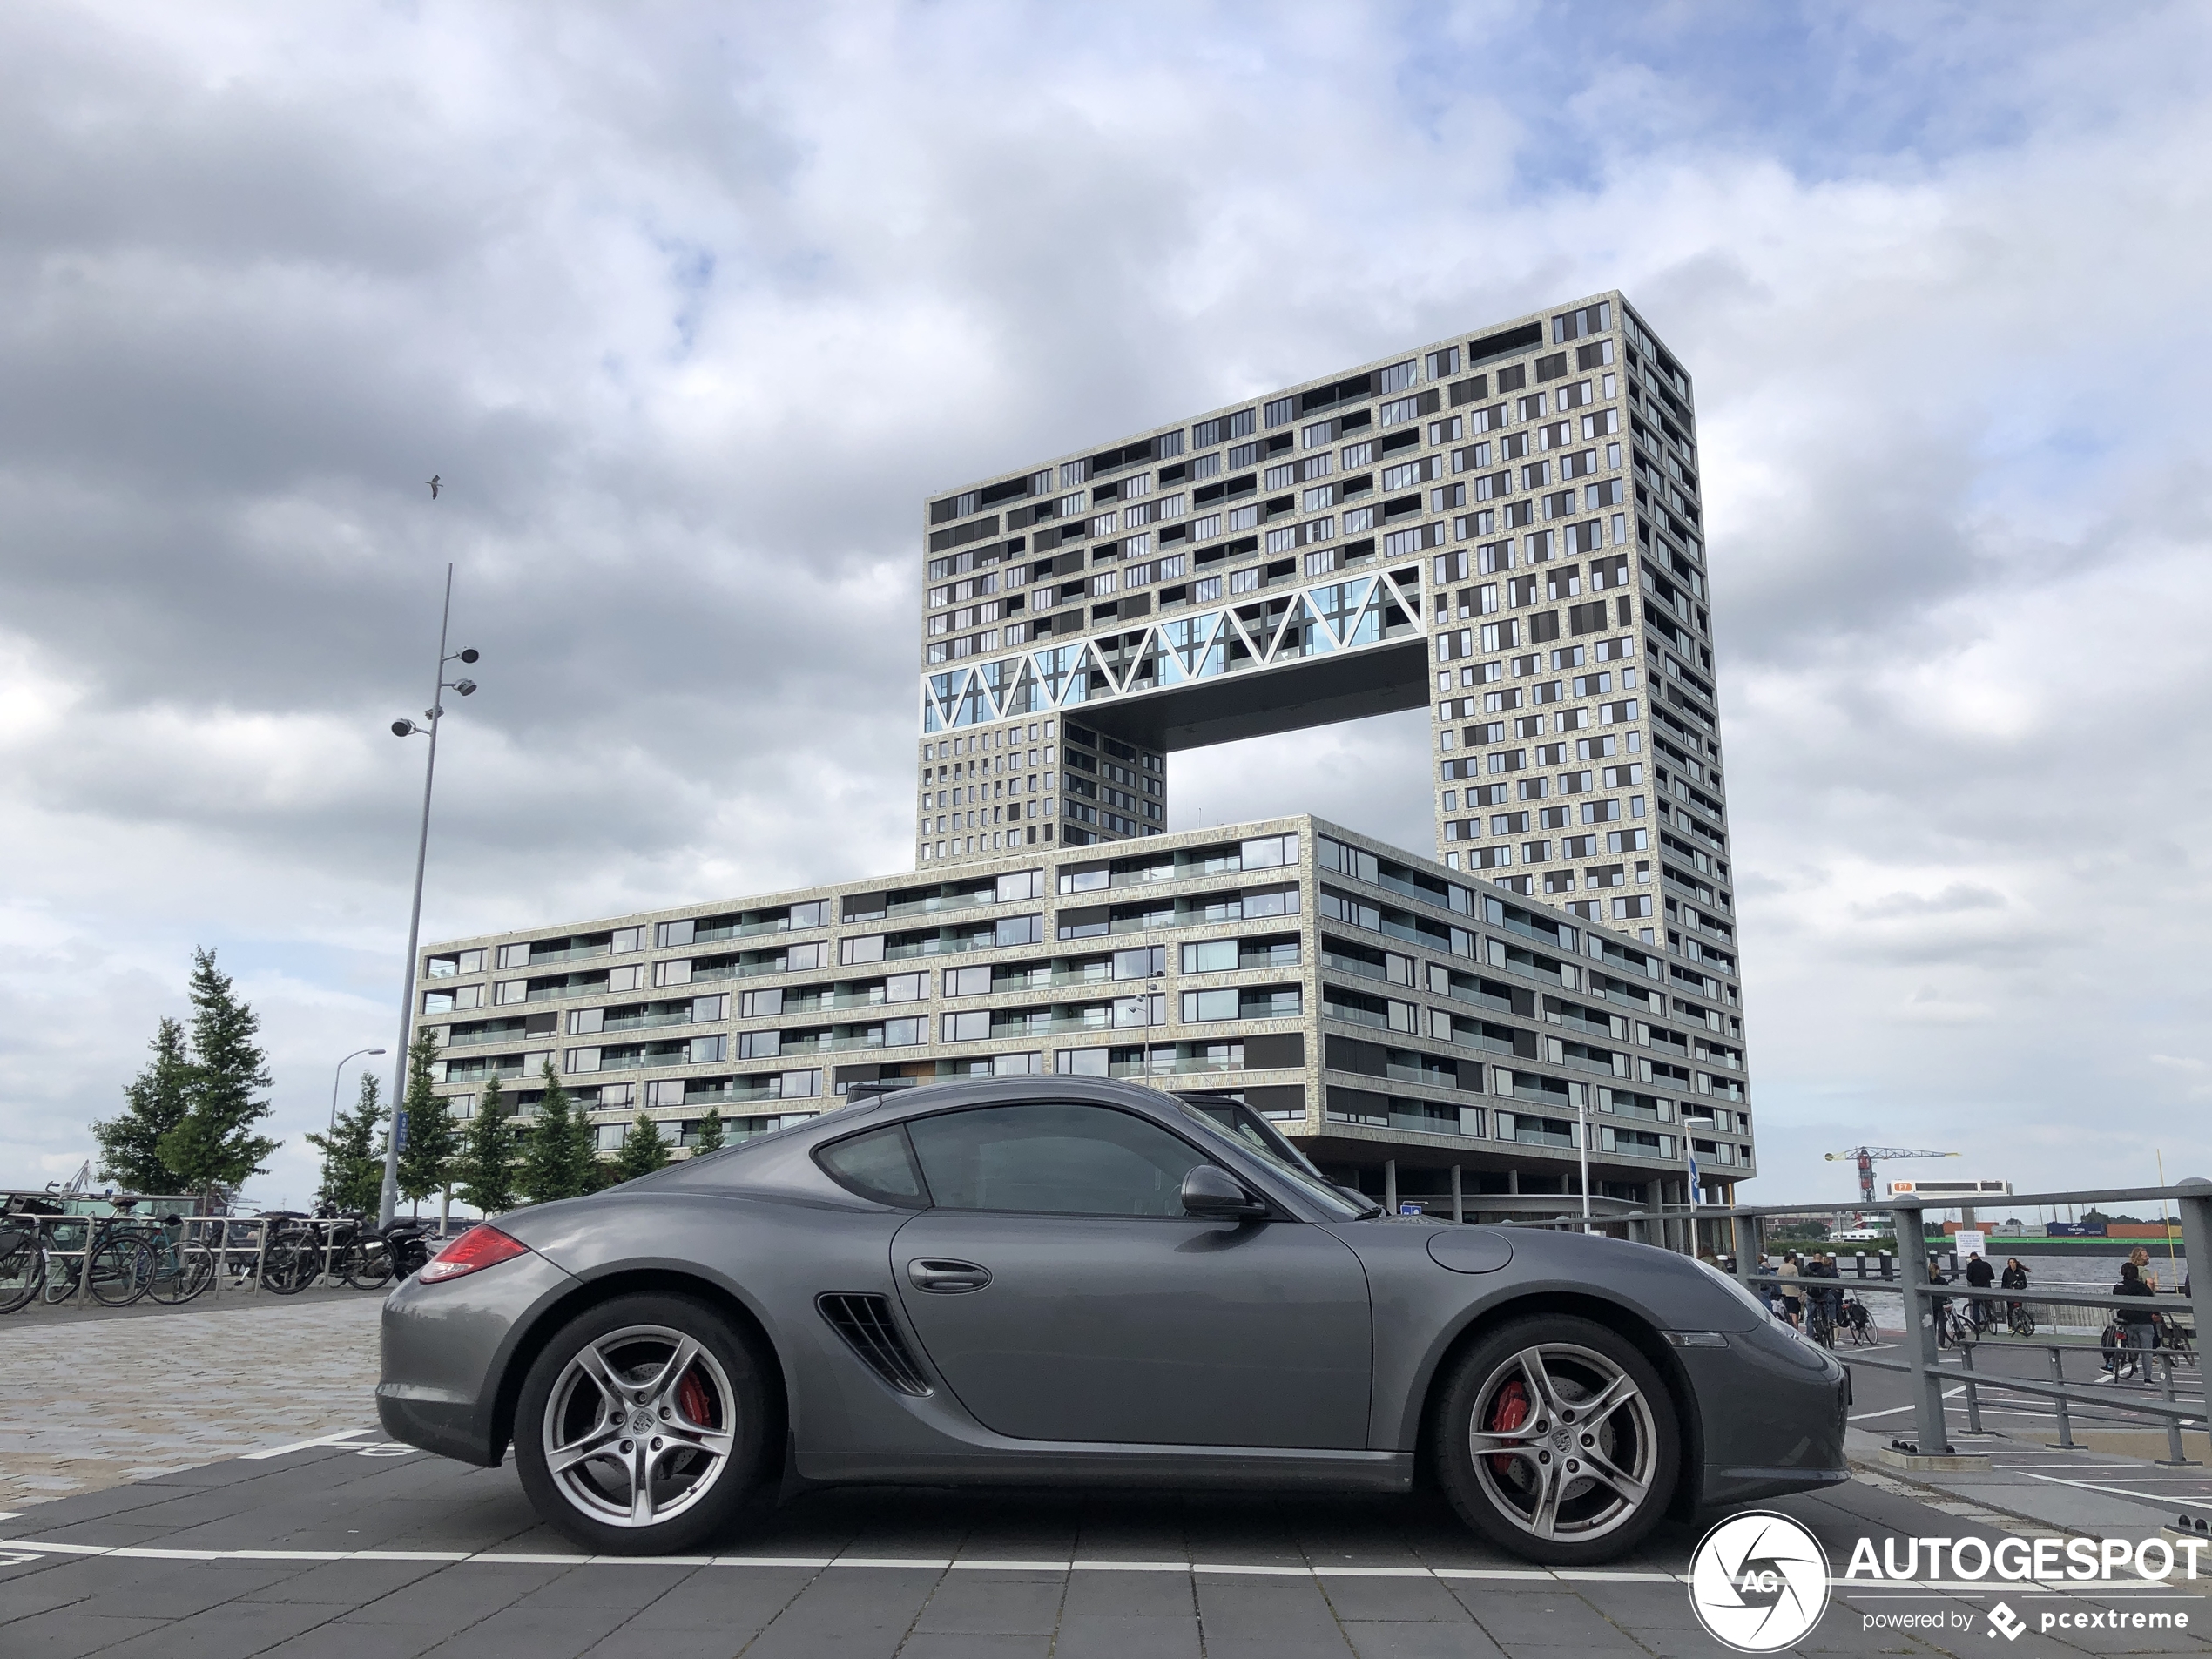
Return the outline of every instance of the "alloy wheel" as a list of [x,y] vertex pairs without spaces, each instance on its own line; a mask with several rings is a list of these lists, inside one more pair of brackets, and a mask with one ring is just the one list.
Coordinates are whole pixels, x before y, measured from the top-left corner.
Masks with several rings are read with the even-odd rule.
[[698,1339],[665,1326],[637,1325],[593,1339],[568,1360],[547,1399],[541,1432],[547,1472],[564,1500],[582,1514],[605,1525],[641,1529],[666,1522],[696,1506],[722,1477],[737,1443],[736,1395],[722,1365]]
[[1477,1391],[1467,1435],[1476,1480],[1497,1513],[1518,1528],[1540,1540],[1587,1542],[1603,1538],[1629,1523],[1642,1509],[1656,1471],[1657,1443],[1650,1403],[1635,1380],[1610,1359],[1584,1345],[1561,1343],[1527,1347],[1504,1359]]

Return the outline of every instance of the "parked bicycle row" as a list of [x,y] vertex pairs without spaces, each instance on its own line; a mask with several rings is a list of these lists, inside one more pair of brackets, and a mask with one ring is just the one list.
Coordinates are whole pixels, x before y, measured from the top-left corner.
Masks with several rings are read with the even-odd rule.
[[142,1299],[181,1305],[217,1287],[293,1296],[319,1283],[379,1291],[419,1270],[437,1246],[434,1223],[402,1217],[382,1229],[356,1215],[307,1216],[283,1211],[249,1216],[138,1215],[131,1198],[118,1199],[110,1216],[64,1214],[61,1204],[20,1195],[0,1203],[0,1313],[13,1312],[40,1300],[50,1305],[89,1302],[109,1307],[127,1306]]

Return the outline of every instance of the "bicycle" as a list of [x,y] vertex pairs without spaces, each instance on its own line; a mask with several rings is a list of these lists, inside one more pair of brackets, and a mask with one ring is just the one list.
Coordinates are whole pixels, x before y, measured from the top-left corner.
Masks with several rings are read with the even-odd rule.
[[1815,1293],[1807,1298],[1804,1331],[1807,1338],[1823,1347],[1832,1350],[1835,1345],[1836,1323],[1824,1296]]
[[1938,1323],[1939,1346],[1954,1346],[1962,1350],[1974,1345],[1979,1339],[1979,1332],[1974,1324],[1954,1305],[1947,1305],[1939,1312]]
[[82,1278],[89,1271],[89,1290],[91,1298],[109,1307],[128,1306],[147,1293],[156,1272],[152,1254],[136,1231],[118,1224],[118,1217],[55,1217],[44,1231],[47,1238],[57,1238],[60,1224],[71,1224],[83,1230],[83,1250],[62,1250],[57,1243],[42,1244],[44,1300],[51,1305],[58,1305],[78,1298]]
[[2034,1316],[2026,1304],[2017,1301],[2008,1303],[2006,1311],[2007,1328],[2013,1336],[2023,1339],[2033,1338],[2038,1327]]
[[12,1200],[0,1204],[0,1314],[15,1312],[37,1297],[44,1283],[44,1224],[47,1215],[59,1213],[59,1206],[32,1199],[24,1199],[17,1209]]
[[395,1219],[389,1227],[381,1230],[364,1226],[347,1247],[342,1275],[346,1282],[361,1289],[380,1289],[395,1278],[405,1278],[418,1271],[430,1258],[429,1242],[422,1237],[423,1224],[413,1218]]
[[1857,1346],[1871,1346],[1877,1340],[1877,1335],[1871,1313],[1865,1305],[1857,1298],[1846,1298],[1843,1305],[1839,1326]]

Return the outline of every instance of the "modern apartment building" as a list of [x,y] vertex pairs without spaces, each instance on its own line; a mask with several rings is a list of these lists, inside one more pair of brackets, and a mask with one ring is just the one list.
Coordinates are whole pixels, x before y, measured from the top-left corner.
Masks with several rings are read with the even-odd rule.
[[712,1107],[738,1137],[835,1107],[852,1087],[986,1074],[1134,1076],[1169,1089],[1228,1089],[1277,1119],[1334,1177],[1377,1196],[1467,1214],[1555,1213],[1580,1185],[1585,1125],[1592,1194],[1617,1203],[1679,1202],[1686,1157],[1695,1150],[1709,1197],[1752,1173],[1754,1154],[1736,988],[1682,958],[1308,816],[1150,838],[1137,846],[1042,846],[939,871],[437,944],[426,950],[421,1017],[441,1030],[440,1082],[464,1116],[489,1076],[525,1110],[540,1097],[546,1060],[591,1111],[602,1147],[612,1150],[641,1110],[682,1145]]
[[1507,889],[1672,942],[1732,977],[1734,927],[1691,385],[1685,373],[1617,293],[1585,299],[975,482],[927,502],[916,843],[918,868],[987,859],[1016,846],[1088,845],[1165,833],[1169,754],[1215,743],[1426,705],[1432,714],[1437,858]]
[[[642,1110],[682,1145],[711,1107],[738,1136],[837,1106],[852,1088],[970,1075],[1109,1075],[1235,1093],[1273,1116],[1332,1176],[1380,1197],[1470,1216],[1560,1212],[1588,1172],[1594,1203],[1679,1203],[1693,1155],[1707,1199],[1723,1199],[1754,1168],[1689,380],[1616,293],[1587,299],[977,483],[928,502],[915,870],[905,875],[436,944],[422,952],[420,1016],[442,1031],[441,1085],[465,1114],[491,1075],[527,1109],[550,1059],[612,1150]],[[1166,757],[1206,745],[1419,706],[1431,710],[1437,841],[1425,857],[1308,817],[1171,834]]]

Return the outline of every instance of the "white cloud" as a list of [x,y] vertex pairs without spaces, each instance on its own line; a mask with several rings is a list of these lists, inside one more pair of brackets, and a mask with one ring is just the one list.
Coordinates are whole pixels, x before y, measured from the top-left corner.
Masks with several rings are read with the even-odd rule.
[[[2192,81],[2208,24],[2188,8],[2022,20],[1936,7],[1719,21],[1668,7],[1599,30],[1553,8],[836,6],[604,16],[517,7],[159,10],[22,6],[0,17],[0,826],[10,847],[0,994],[0,1166],[70,1157],[179,996],[191,943],[219,944],[267,1018],[289,1150],[277,1184],[300,1197],[297,1130],[321,1118],[335,1055],[388,1036],[421,752],[382,731],[419,705],[444,561],[484,689],[448,730],[428,927],[447,934],[898,868],[905,857],[919,504],[927,491],[1568,295],[1621,285],[1696,375],[1757,1114],[1773,1196],[1850,1190],[1815,1153],[1898,1135],[2000,1148],[2015,1181],[2150,1178],[2147,1116],[2191,1110],[2192,1078],[2140,1055],[2186,1050],[2200,1000],[2206,506],[2193,365],[2204,358],[2208,114]],[[1427,846],[1423,740],[1405,720],[1177,760],[1177,821],[1308,807]]]

